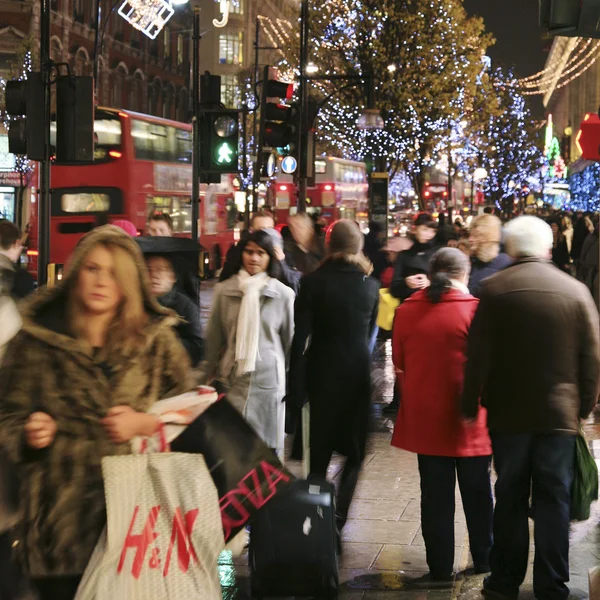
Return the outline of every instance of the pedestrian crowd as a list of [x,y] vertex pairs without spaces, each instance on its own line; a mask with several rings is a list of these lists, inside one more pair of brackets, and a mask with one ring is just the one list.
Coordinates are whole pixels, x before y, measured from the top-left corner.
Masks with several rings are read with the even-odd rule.
[[[564,600],[568,597],[570,496],[574,473],[576,435],[598,400],[600,388],[600,337],[597,305],[598,263],[598,222],[582,214],[574,225],[567,215],[549,224],[533,216],[518,217],[504,225],[491,213],[474,218],[468,229],[458,219],[451,227],[423,212],[416,217],[409,237],[387,240],[387,232],[375,222],[365,237],[355,222],[341,219],[326,229],[299,213],[280,232],[271,213],[258,211],[238,244],[229,249],[216,287],[206,332],[201,331],[199,301],[184,283],[176,260],[160,246],[139,246],[135,226],[125,221],[99,227],[81,239],[59,284],[30,294],[18,307],[13,289],[22,244],[16,226],[0,221],[0,473],[7,482],[13,464],[19,477],[17,494],[0,494],[0,586],[23,580],[12,572],[22,568],[42,600],[72,600],[106,520],[101,458],[129,454],[133,437],[154,435],[160,424],[147,410],[157,401],[207,383],[223,393],[270,449],[284,459],[286,433],[294,437],[292,456],[302,457],[302,435],[309,434],[311,478],[325,478],[334,452],[346,457],[335,504],[338,548],[366,453],[371,407],[371,356],[390,338],[397,377],[394,400],[385,410],[396,417],[392,445],[417,454],[421,485],[421,519],[429,574],[411,584],[428,587],[447,586],[453,579],[455,486],[458,479],[467,523],[474,571],[487,574],[483,594],[497,600],[516,599],[527,569],[530,515],[535,523],[534,591],[540,600]],[[159,239],[173,237],[173,226],[168,214],[152,213],[146,233]],[[310,406],[309,431],[303,431],[301,413]],[[492,462],[497,476],[494,501],[491,478]],[[20,539],[13,559],[14,534]]]

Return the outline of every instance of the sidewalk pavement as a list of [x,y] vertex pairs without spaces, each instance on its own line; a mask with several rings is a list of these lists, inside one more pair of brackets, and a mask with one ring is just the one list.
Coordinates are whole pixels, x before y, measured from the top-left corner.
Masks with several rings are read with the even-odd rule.
[[[381,408],[391,400],[393,374],[388,350],[375,365],[374,378],[379,396],[374,403],[373,433],[370,440],[369,451],[357,489],[349,520],[343,532],[344,547],[340,565],[340,600],[455,600],[479,600],[483,576],[466,577],[464,572],[471,564],[465,521],[459,494],[457,488],[455,527],[455,570],[458,575],[452,588],[446,591],[416,591],[406,589],[406,581],[428,573],[420,524],[420,497],[419,478],[416,455],[390,447],[392,421],[381,416]],[[572,525],[571,560],[571,582],[572,598],[587,598],[587,569],[600,564],[600,508],[597,503],[590,521]],[[249,599],[249,573],[246,555],[233,560],[228,556],[223,557],[220,571],[224,598],[230,600]],[[600,460],[600,425],[595,425],[592,419],[586,429],[589,437],[598,439],[594,445],[596,458]],[[521,598],[533,598],[531,571],[533,560],[533,544],[527,581],[521,589]],[[335,482],[339,477],[341,460],[336,459],[331,466],[329,475]],[[292,471],[299,472],[299,465],[291,463]]]

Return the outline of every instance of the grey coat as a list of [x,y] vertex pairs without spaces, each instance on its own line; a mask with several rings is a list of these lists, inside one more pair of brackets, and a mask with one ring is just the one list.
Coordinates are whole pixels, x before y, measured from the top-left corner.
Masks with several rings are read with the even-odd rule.
[[226,390],[228,400],[233,403],[268,446],[279,451],[283,450],[285,430],[285,407],[282,401],[286,391],[286,375],[294,330],[294,292],[277,280],[271,278],[261,294],[261,323],[259,337],[259,354],[255,373],[241,375],[237,374],[235,354],[238,317],[243,296],[236,276],[216,285],[211,314],[205,336],[206,358],[202,364],[200,377],[202,384],[215,380]]

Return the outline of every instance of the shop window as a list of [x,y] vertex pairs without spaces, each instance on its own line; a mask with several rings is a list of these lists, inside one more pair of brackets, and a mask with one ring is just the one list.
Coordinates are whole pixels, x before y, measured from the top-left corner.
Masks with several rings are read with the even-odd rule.
[[241,31],[236,33],[225,33],[220,35],[219,40],[219,60],[220,64],[240,65],[243,63],[243,34]]

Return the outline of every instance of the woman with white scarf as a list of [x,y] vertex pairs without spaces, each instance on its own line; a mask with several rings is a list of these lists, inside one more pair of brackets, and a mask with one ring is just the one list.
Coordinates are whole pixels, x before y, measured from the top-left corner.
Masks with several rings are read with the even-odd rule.
[[212,310],[206,333],[206,359],[201,366],[201,383],[211,383],[226,393],[228,399],[242,414],[267,445],[281,455],[283,451],[285,432],[285,406],[282,401],[286,392],[286,377],[290,350],[294,332],[294,292],[278,280],[281,267],[276,257],[272,237],[267,231],[256,231],[241,243],[240,259],[234,275],[215,287]]

